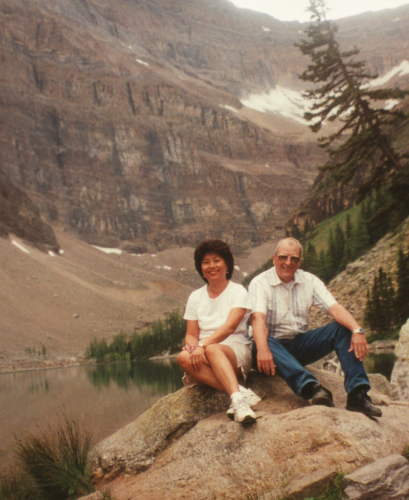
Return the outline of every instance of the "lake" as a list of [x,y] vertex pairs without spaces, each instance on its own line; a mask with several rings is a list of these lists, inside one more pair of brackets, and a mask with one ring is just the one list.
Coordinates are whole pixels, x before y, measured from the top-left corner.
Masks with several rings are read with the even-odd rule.
[[16,437],[20,438],[29,432],[37,434],[51,427],[64,416],[77,419],[83,428],[91,431],[95,441],[101,440],[133,420],[162,396],[181,388],[181,371],[175,363],[170,361],[145,361],[132,364],[123,362],[103,365],[86,365],[67,368],[0,374],[0,469],[13,461],[13,450]]
[[[24,437],[25,433],[40,433],[45,429],[49,429],[64,416],[77,419],[83,428],[91,431],[96,442],[111,434],[133,420],[162,396],[181,388],[181,370],[171,359],[164,361],[145,361],[132,364],[123,362],[101,365],[86,365],[67,368],[0,374],[0,470],[12,462],[15,437]],[[388,353],[370,354],[366,359],[365,364],[369,372],[382,373],[389,378],[396,358],[392,351]]]

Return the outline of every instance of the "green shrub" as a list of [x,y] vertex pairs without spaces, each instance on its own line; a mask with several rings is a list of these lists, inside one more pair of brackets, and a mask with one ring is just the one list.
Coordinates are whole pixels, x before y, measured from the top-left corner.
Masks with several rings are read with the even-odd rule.
[[32,480],[40,494],[41,500],[65,500],[89,493],[93,490],[88,463],[88,457],[91,445],[91,438],[90,434],[81,430],[78,423],[65,417],[63,424],[59,426],[52,432],[48,432],[38,436],[30,435],[17,441],[16,451],[23,473]]

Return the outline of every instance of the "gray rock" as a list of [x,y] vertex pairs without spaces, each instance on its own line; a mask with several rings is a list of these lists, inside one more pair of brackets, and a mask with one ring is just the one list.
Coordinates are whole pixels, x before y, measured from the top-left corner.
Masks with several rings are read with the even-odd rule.
[[[368,418],[363,415],[345,410],[345,395],[342,378],[332,373],[311,368],[320,381],[333,392],[336,408],[312,406],[296,396],[280,378],[250,374],[249,385],[264,398],[256,407],[258,419],[249,429],[229,420],[224,413],[228,403],[227,397],[211,389],[197,386],[184,388],[163,398],[133,422],[97,445],[93,452],[94,473],[97,484],[108,486],[115,500],[134,498],[141,500],[192,498],[192,490],[196,500],[214,498],[236,499],[253,498],[277,499],[292,496],[303,498],[318,494],[337,472],[348,473],[378,458],[402,451],[402,447],[409,442],[407,426],[407,408],[393,402],[383,408],[384,416],[378,420]],[[385,384],[384,378],[374,377],[371,394],[374,400],[383,399],[376,388]]]
[[391,376],[391,381],[394,388],[394,396],[399,399],[409,401],[409,318],[401,328],[399,336],[399,340],[395,348],[395,353],[397,357],[397,360],[394,365]]
[[348,500],[383,500],[387,499],[402,500],[407,500],[409,497],[409,463],[405,457],[395,454],[380,459],[357,470],[345,477],[345,495]]

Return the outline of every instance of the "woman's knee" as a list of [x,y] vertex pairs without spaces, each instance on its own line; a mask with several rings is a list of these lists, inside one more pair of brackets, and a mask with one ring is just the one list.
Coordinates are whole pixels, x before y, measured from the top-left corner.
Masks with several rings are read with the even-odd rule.
[[211,358],[218,355],[223,352],[223,350],[220,344],[208,344],[205,349],[206,357]]
[[177,356],[176,359],[177,363],[184,369],[188,368],[191,366],[190,357],[189,353],[185,351],[181,351]]

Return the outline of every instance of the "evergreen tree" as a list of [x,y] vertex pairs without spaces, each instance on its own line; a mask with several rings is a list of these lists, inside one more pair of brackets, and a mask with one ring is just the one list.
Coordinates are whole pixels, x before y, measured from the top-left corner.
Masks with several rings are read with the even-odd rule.
[[347,213],[345,224],[345,232],[344,230],[345,238],[344,249],[342,261],[342,268],[345,268],[348,263],[354,259],[352,243],[353,228],[350,215]]
[[364,62],[356,60],[359,49],[342,50],[336,38],[337,26],[326,19],[326,8],[324,0],[310,0],[309,7],[311,21],[306,30],[306,37],[297,44],[303,54],[311,57],[311,63],[299,77],[303,80],[315,84],[314,88],[305,93],[312,103],[310,112],[305,113],[305,118],[313,123],[309,126],[313,132],[318,132],[326,121],[340,123],[340,127],[334,134],[320,138],[321,145],[327,149],[330,155],[330,161],[326,166],[333,178],[347,184],[359,168],[361,181],[361,193],[367,192],[375,185],[380,185],[388,174],[389,179],[401,174],[407,162],[407,155],[401,154],[394,149],[391,138],[406,117],[405,112],[394,109],[386,109],[381,105],[375,106],[371,103],[392,99],[399,100],[406,96],[409,92],[398,89],[373,89],[368,83],[377,76],[369,73]]
[[372,331],[383,336],[387,336],[391,334],[396,325],[395,302],[395,291],[393,287],[391,278],[381,267],[379,269],[371,290],[368,294],[368,299],[364,315],[366,324],[369,326]]
[[397,322],[399,326],[406,322],[409,317],[409,252],[405,254],[401,248],[398,253],[397,272],[397,280],[396,303],[396,314]]
[[331,278],[333,275],[331,267],[329,252],[325,252],[324,250],[321,250],[319,254],[318,263],[319,261],[319,272],[317,272],[317,274],[324,282],[328,282]]
[[306,246],[303,261],[303,268],[308,271],[319,276],[321,271],[320,270],[320,265],[319,258],[316,251],[315,246],[310,241]]
[[364,251],[370,247],[370,236],[368,230],[368,225],[367,220],[364,214],[366,208],[362,207],[358,214],[356,224],[353,228],[351,239],[351,251],[354,258],[356,258],[361,255]]
[[340,225],[341,224],[337,224],[335,228],[335,238],[334,236],[335,253],[334,268],[336,273],[343,269],[343,262],[345,250],[345,238],[344,233]]

